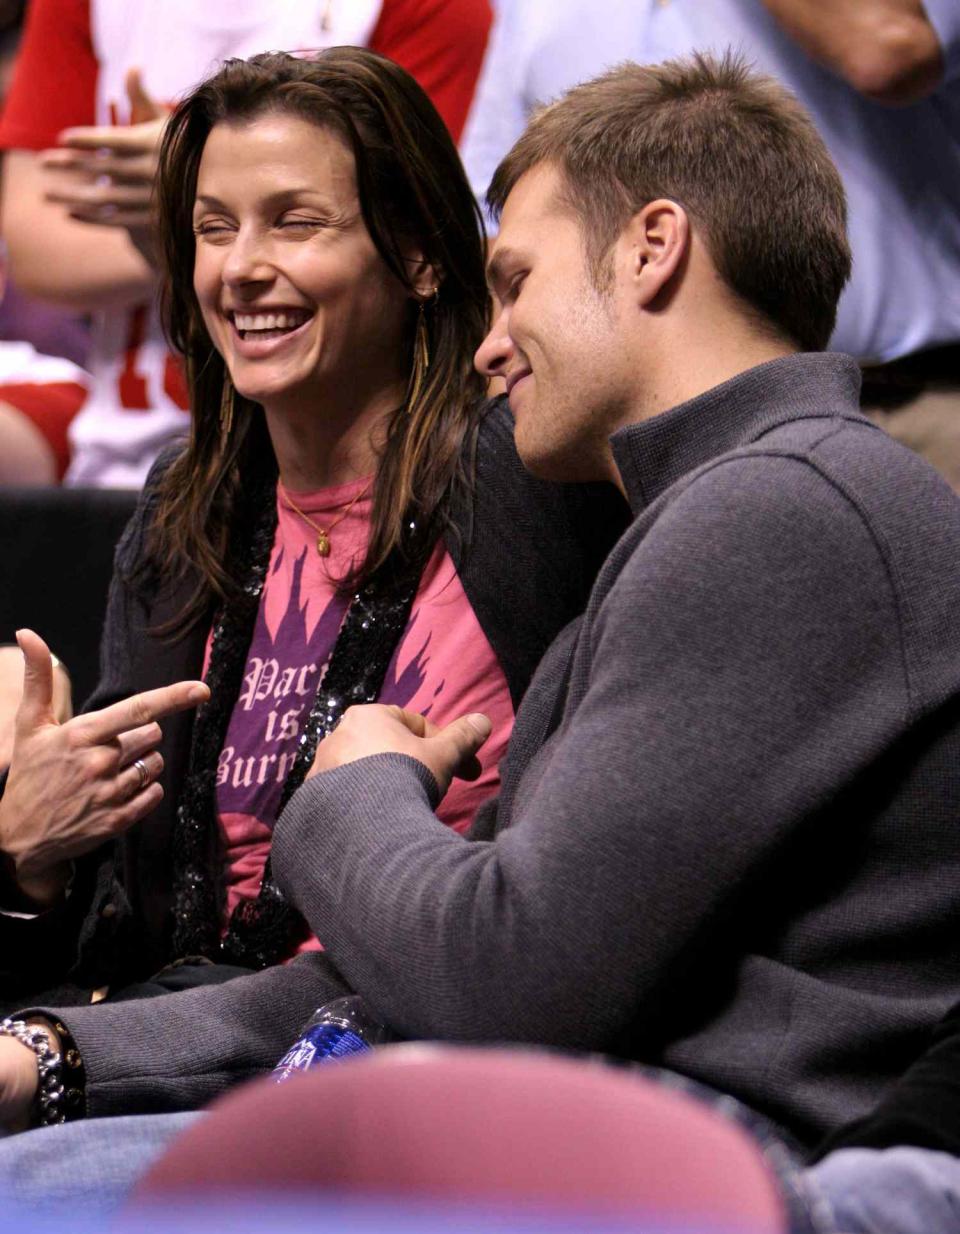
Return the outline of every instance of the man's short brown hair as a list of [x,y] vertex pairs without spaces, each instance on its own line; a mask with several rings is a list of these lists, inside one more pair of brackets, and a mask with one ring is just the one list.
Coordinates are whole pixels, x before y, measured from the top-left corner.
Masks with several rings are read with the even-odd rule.
[[762,325],[807,351],[824,349],[834,328],[838,298],[850,272],[845,193],[838,172],[806,112],[789,92],[771,79],[754,73],[743,60],[729,53],[720,59],[702,53],[648,67],[628,63],[576,88],[538,112],[495,173],[487,200],[497,216],[523,173],[546,161],[563,172],[565,199],[580,220],[595,281],[602,288],[609,250],[630,218],[649,201],[666,197],[683,206],[704,240],[721,277]]

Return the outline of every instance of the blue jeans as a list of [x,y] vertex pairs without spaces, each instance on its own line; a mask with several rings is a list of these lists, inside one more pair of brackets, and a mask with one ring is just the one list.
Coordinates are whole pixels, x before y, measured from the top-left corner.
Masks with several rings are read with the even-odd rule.
[[0,1196],[31,1210],[66,1209],[79,1219],[109,1217],[121,1206],[137,1181],[161,1154],[169,1141],[201,1115],[193,1112],[91,1119],[0,1137]]
[[806,1173],[832,1209],[837,1229],[847,1234],[960,1234],[960,1159],[947,1153],[913,1147],[897,1147],[883,1150],[848,1148],[833,1152]]
[[[0,1138],[0,1196],[37,1214],[45,1208],[70,1215],[96,1229],[95,1220],[111,1216],[120,1208],[137,1182],[161,1154],[170,1140],[203,1115],[184,1113],[92,1119]],[[818,1193],[832,1210],[836,1229],[848,1234],[960,1234],[960,1159],[951,1155],[907,1146],[888,1150],[844,1149],[833,1153],[815,1167],[794,1177],[793,1200],[799,1199],[796,1187]],[[803,1220],[792,1228],[810,1229]],[[778,1171],[783,1186],[786,1171]],[[773,1145],[767,1144],[768,1162]],[[829,1228],[817,1221],[817,1229]]]

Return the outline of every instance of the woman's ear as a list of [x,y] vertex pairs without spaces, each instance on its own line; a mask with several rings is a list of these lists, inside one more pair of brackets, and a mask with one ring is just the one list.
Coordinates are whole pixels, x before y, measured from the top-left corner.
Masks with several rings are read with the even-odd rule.
[[405,258],[414,295],[419,300],[429,300],[438,292],[443,280],[443,272],[441,268],[428,261],[418,252]]

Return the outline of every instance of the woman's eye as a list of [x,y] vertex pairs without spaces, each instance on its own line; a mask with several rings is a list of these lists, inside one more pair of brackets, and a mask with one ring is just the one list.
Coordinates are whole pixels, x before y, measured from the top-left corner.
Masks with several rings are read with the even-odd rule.
[[314,218],[310,218],[295,216],[291,217],[286,217],[280,220],[280,227],[285,230],[291,230],[310,231],[318,229],[323,225],[321,220]]
[[507,299],[512,300],[516,298],[522,287],[526,277],[526,273],[522,273],[511,280],[506,293]]
[[226,222],[218,220],[207,220],[195,225],[194,228],[195,235],[202,238],[211,239],[221,238],[229,236],[233,230]]

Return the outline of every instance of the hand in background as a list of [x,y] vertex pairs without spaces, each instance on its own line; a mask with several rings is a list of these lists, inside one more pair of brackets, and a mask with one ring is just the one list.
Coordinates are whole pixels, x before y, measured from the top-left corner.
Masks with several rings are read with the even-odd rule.
[[156,807],[164,795],[158,779],[164,764],[157,749],[162,733],[156,720],[206,701],[210,689],[202,682],[186,681],[138,694],[108,707],[60,723],[55,713],[52,657],[45,643],[33,631],[23,630],[16,635],[25,660],[23,695],[15,719],[13,751],[6,790],[0,803],[0,851],[13,862],[20,891],[41,906],[55,900],[68,878],[69,862],[123,832]]
[[153,193],[160,145],[169,112],[147,94],[137,69],[128,72],[126,82],[133,123],[129,125],[77,127],[64,130],[59,137],[59,146],[40,155],[41,166],[51,174],[46,200],[65,206],[70,217],[79,221],[104,226],[125,228],[138,249],[151,264],[155,264],[153,241]]
[[895,106],[912,104],[930,96],[944,79],[944,53],[921,0],[833,0],[827,5],[821,0],[762,0],[763,5],[786,32],[809,56],[846,81],[853,89],[876,102]]
[[490,734],[492,727],[488,717],[478,713],[463,716],[440,729],[423,716],[395,706],[373,704],[349,707],[335,730],[321,742],[307,778],[368,756],[381,753],[401,753],[418,760],[431,771],[443,796],[454,776],[470,780],[477,778],[482,770],[476,755]]

